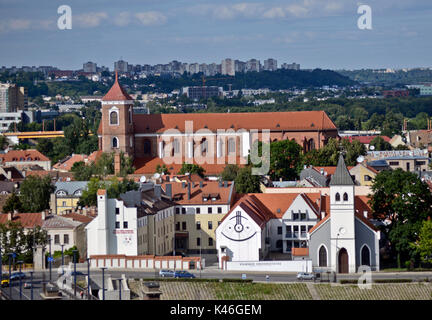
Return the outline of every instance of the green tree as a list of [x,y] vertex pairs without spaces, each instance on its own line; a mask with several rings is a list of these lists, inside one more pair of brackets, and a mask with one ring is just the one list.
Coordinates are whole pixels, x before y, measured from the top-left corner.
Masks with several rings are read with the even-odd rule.
[[106,189],[105,183],[102,181],[97,177],[91,177],[87,185],[87,188],[83,191],[78,203],[78,206],[97,206],[97,191],[100,189]]
[[227,164],[222,172],[220,177],[222,181],[234,181],[239,171],[239,167],[237,165],[233,164]]
[[22,204],[20,198],[17,194],[16,192],[13,192],[10,197],[8,197],[2,209],[2,212],[6,213],[13,212],[16,210],[19,212],[22,212]]
[[9,141],[4,135],[0,135],[0,150],[2,150],[6,149],[9,145]]
[[378,136],[374,138],[370,143],[371,146],[374,146],[375,149],[373,149],[377,151],[381,151],[392,150],[393,149],[391,144],[383,139],[381,136]]
[[270,143],[270,170],[269,174],[273,180],[278,180],[281,178],[285,180],[296,180],[301,169],[302,147],[293,140],[282,140]]
[[260,192],[260,181],[259,176],[255,175],[252,175],[252,172],[250,167],[246,167],[239,169],[238,173],[234,181],[235,183],[236,192],[244,194],[245,193],[256,193]]
[[74,179],[77,181],[89,181],[89,180],[92,176],[94,174],[95,168],[93,165],[86,165],[83,161],[79,161],[74,163],[71,169],[71,171],[74,175]]
[[156,173],[162,174],[169,175],[170,173],[166,165],[164,163],[161,167],[159,163],[156,167]]
[[179,171],[178,174],[187,174],[185,173],[193,174],[197,174],[202,177],[204,177],[205,169],[202,167],[196,164],[193,164],[183,163],[182,166]]
[[432,221],[431,219],[423,221],[416,243],[412,243],[412,247],[417,250],[420,256],[422,262],[427,263],[432,263]]
[[20,190],[20,199],[22,204],[22,208],[23,212],[41,212],[42,210],[49,209],[50,195],[55,191],[55,187],[51,183],[51,178],[48,176],[41,178],[37,176],[29,176],[21,183]]
[[382,231],[390,241],[392,249],[396,254],[398,267],[400,267],[402,259],[407,260],[411,260],[415,252],[410,244],[416,241],[416,234],[419,234],[422,222],[432,215],[432,195],[426,183],[420,180],[416,174],[410,172],[406,172],[401,169],[397,169],[392,171],[381,171],[375,178],[372,187],[372,196],[369,202],[371,206],[375,218],[382,221],[387,220],[391,223],[382,227]]

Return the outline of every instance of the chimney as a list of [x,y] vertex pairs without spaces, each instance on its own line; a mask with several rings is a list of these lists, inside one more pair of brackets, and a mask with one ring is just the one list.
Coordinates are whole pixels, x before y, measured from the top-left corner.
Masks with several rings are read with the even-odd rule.
[[365,218],[368,218],[368,212],[367,211],[363,211],[365,212],[363,213]]
[[114,174],[116,174],[120,173],[121,167],[121,165],[120,154],[116,153],[114,156]]
[[45,210],[41,212],[41,216],[43,222],[44,221],[46,220],[46,215]]
[[12,171],[10,170],[8,171],[7,172],[7,177],[9,181],[12,179]]
[[155,197],[159,200],[161,199],[161,185],[155,185],[154,188]]
[[190,200],[191,196],[191,187],[189,182],[187,185],[187,199]]
[[320,171],[321,175],[324,175],[324,168],[321,168]]
[[325,213],[323,210],[321,213],[321,220],[325,218]]
[[8,214],[8,221],[12,221],[13,219],[13,213],[11,212],[9,213]]
[[172,200],[172,185],[170,184],[166,184],[166,195],[170,198],[168,199]]

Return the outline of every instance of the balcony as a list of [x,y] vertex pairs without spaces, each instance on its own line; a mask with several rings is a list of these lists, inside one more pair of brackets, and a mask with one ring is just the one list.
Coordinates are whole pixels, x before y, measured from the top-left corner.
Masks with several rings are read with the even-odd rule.
[[285,234],[285,238],[295,239],[299,238],[299,232],[290,232]]

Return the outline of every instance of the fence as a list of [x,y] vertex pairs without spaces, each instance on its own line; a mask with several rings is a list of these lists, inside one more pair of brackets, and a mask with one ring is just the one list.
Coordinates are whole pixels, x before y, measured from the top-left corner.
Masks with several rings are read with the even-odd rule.
[[242,262],[238,261],[226,261],[226,270],[231,271],[264,271],[287,272],[312,272],[312,260],[302,260],[300,261],[264,261],[250,262],[246,261]]
[[99,255],[95,256],[91,256],[91,267],[94,268],[106,267],[113,268],[148,269],[165,269],[188,270],[204,268],[205,266],[205,261],[199,257],[164,256],[156,256],[150,255],[136,256],[114,255]]

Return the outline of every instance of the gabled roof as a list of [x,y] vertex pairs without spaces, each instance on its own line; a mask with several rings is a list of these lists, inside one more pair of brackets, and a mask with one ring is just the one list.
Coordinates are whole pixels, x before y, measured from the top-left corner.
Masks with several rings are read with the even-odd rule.
[[337,128],[324,111],[294,111],[292,112],[261,112],[239,113],[197,113],[159,114],[134,114],[133,118],[135,126],[135,133],[162,133],[168,129],[176,129],[183,133],[186,131],[186,121],[193,121],[193,130],[205,128],[215,133],[219,129],[231,129],[235,130],[242,129],[248,130],[264,128],[274,131],[306,131],[329,130],[337,130]]
[[354,186],[353,178],[352,177],[349,172],[347,168],[342,154],[340,154],[338,162],[335,173],[333,174],[329,185],[331,186],[335,186],[350,185]]
[[28,149],[26,150],[10,150],[6,153],[0,155],[0,159],[2,162],[6,162],[33,161],[50,161],[50,159],[35,149]]
[[133,100],[130,96],[120,84],[119,85],[118,78],[118,74],[116,71],[115,81],[113,85],[106,95],[102,98],[102,101],[122,101]]
[[[14,213],[12,217],[12,222],[19,222],[23,228],[32,228],[38,226],[42,226],[43,222],[42,217],[42,213]],[[6,213],[2,213],[4,214],[0,214],[0,224],[5,224],[9,221],[8,218],[8,214]]]

